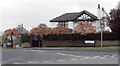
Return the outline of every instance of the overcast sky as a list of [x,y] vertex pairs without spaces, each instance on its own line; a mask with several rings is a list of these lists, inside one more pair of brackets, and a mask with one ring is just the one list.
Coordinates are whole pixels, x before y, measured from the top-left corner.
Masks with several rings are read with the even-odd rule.
[[34,27],[38,26],[40,23],[44,23],[48,25],[49,26],[51,26],[49,20],[50,20],[65,13],[74,12],[79,12],[85,10],[86,10],[92,13],[97,16],[97,5],[100,4],[101,4],[101,7],[104,7],[107,12],[111,11],[109,10],[115,8],[116,8],[117,5],[119,0],[0,0],[0,31],[3,31],[10,28],[14,28],[19,24],[23,24],[25,28],[29,30],[33,28]]

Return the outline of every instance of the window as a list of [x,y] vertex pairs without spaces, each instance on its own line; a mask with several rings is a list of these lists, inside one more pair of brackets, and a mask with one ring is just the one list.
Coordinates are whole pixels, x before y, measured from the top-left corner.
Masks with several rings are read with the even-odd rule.
[[68,27],[68,22],[58,22],[58,25],[66,27]]

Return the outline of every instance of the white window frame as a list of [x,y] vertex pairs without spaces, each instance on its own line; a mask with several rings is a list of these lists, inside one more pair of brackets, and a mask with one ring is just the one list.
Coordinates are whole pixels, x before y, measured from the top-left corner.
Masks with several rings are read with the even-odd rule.
[[58,22],[58,25],[63,26],[68,28],[68,22]]

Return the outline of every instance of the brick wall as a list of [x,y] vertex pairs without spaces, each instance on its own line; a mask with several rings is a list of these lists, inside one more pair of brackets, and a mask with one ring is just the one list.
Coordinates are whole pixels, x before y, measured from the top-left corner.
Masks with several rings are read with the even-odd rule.
[[[58,47],[56,46],[65,47],[78,46],[84,46],[84,41],[82,40],[69,40],[57,41],[55,40],[51,41],[43,40],[43,47]],[[120,41],[118,40],[112,40],[108,41],[110,40],[107,40],[103,41],[103,46],[116,46],[120,45],[120,43],[119,45]],[[95,40],[95,46],[101,46],[101,41],[99,40]],[[94,44],[85,44],[85,46],[94,46]]]

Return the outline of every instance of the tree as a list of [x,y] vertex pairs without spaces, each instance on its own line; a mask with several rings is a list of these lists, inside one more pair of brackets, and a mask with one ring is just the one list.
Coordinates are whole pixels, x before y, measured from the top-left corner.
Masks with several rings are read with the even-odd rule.
[[108,19],[109,25],[110,27],[113,32],[119,32],[120,34],[120,9],[115,9],[111,10],[110,14],[109,12],[110,16],[109,21]]
[[[59,26],[54,28],[45,27],[35,28],[31,29],[29,33],[27,34],[31,36],[34,35],[38,36],[39,45],[40,47],[40,39],[41,41],[43,37],[45,34],[45,36],[49,34],[59,34],[57,35],[65,33],[70,33],[70,29],[63,27]],[[30,41],[32,42],[31,39]]]
[[[39,45],[40,47],[40,40],[42,40],[43,36],[46,35],[50,34],[52,31],[52,29],[48,27],[41,27],[39,28],[35,28],[31,29],[29,33],[27,34],[31,36],[30,40],[31,38],[30,42],[33,42],[32,41],[32,36],[34,35],[38,36]],[[33,43],[31,43],[31,44],[32,44]]]
[[39,23],[38,28],[44,27],[47,27],[47,25],[43,23],[44,24],[40,24]]
[[58,26],[58,27],[53,28],[51,34],[67,34],[71,33],[71,30],[68,28],[66,28],[62,26]]
[[58,26],[58,27],[53,28],[51,34],[57,34],[59,37],[59,47],[60,45],[60,41],[61,37],[60,39],[60,34],[67,34],[71,33],[71,30],[68,28],[66,28],[62,26]]
[[13,36],[20,37],[22,36],[18,35],[18,30],[14,28],[13,29],[9,29],[5,30],[3,36],[2,34],[2,38],[6,38],[7,41],[7,37],[10,36],[11,40],[11,47],[13,47]]
[[73,33],[81,33],[81,35],[85,35],[89,33],[98,33],[96,31],[96,27],[94,26],[91,25],[93,24],[86,22],[78,22],[78,24],[74,29],[72,32]]

